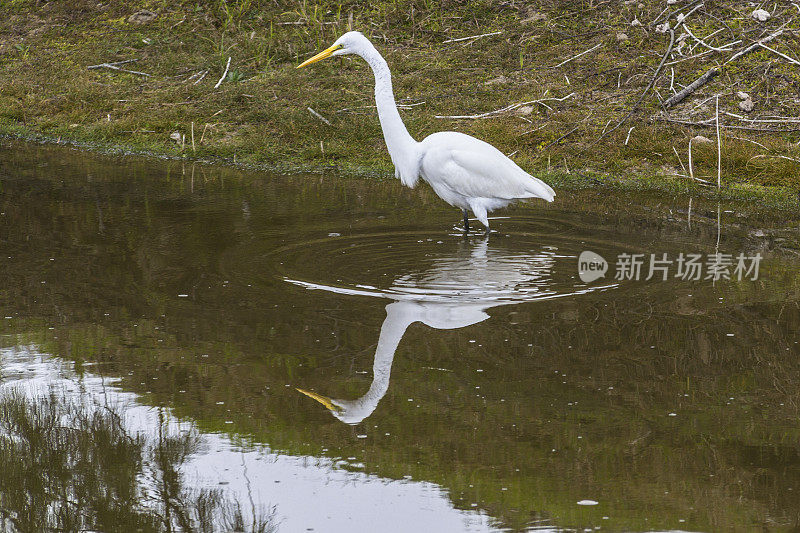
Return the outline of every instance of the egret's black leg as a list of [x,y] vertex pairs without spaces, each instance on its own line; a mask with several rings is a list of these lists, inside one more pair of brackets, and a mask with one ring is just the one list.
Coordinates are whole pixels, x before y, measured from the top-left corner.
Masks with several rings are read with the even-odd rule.
[[469,232],[469,219],[468,212],[465,208],[463,211],[464,221],[464,232],[467,233]]

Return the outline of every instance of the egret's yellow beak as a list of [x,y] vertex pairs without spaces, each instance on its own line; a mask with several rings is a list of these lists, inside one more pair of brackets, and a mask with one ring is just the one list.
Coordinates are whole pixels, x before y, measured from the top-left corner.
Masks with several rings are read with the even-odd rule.
[[316,393],[298,388],[296,388],[297,391],[317,401],[322,404],[331,411],[339,411],[339,407],[333,404],[330,398],[317,394]]
[[338,49],[342,48],[342,44],[335,44],[319,53],[297,66],[298,69],[318,61],[322,60],[331,56]]

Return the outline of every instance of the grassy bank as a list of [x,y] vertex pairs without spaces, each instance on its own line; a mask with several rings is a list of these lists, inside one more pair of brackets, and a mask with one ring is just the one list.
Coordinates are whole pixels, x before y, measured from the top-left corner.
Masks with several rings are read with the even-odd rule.
[[[332,168],[384,175],[391,171],[373,104],[371,72],[361,60],[333,59],[297,72],[294,66],[351,28],[370,35],[393,69],[396,93],[409,129],[418,139],[443,128],[473,134],[496,145],[526,169],[562,182],[677,188],[699,183],[687,175],[717,183],[716,127],[707,119],[716,117],[715,96],[719,95],[722,154],[723,185],[746,197],[757,186],[778,187],[780,197],[799,186],[800,156],[798,125],[800,75],[787,58],[800,57],[793,7],[775,9],[764,23],[750,17],[751,8],[732,1],[719,1],[692,12],[685,25],[702,45],[678,29],[673,50],[638,109],[622,126],[608,133],[633,108],[654,75],[671,39],[650,23],[666,16],[660,4],[560,1],[521,3],[412,0],[338,4],[251,0],[53,2],[10,0],[0,5],[0,133],[179,157],[226,160],[280,169]],[[746,46],[781,29],[783,33],[769,44],[726,65],[722,74],[666,113],[659,102]],[[472,120],[435,117],[478,115],[532,100],[541,101]],[[740,108],[739,90],[748,93],[755,107],[749,114]],[[699,134],[714,142],[693,141],[689,167],[689,142]],[[86,67],[123,61],[115,69]],[[452,42],[444,41],[482,34],[494,34]],[[689,127],[674,120],[700,124]]]

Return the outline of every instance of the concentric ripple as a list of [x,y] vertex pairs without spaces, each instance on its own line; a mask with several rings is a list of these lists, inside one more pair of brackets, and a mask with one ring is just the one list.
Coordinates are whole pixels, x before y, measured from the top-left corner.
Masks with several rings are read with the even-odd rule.
[[[592,245],[574,236],[543,234],[497,234],[475,237],[405,233],[378,233],[347,236],[331,236],[282,248],[273,255],[273,267],[278,277],[297,286],[343,294],[360,295],[425,302],[456,303],[479,303],[488,306],[561,297],[615,287],[613,280],[600,280],[591,284],[583,283],[577,275],[577,258],[581,251]],[[608,251],[609,244],[602,243],[604,252],[617,254],[616,250]]]

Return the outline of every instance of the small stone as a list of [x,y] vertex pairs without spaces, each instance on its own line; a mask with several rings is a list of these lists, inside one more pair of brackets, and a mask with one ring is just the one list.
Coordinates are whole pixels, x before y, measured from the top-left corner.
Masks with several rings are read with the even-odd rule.
[[670,30],[670,26],[669,22],[665,22],[665,23],[657,25],[655,29],[656,29],[657,32],[661,33],[665,33]]
[[141,24],[145,24],[150,22],[155,19],[158,15],[154,12],[149,10],[140,10],[130,15],[127,19],[129,23]]
[[179,144],[181,144],[182,137],[180,132],[176,131],[170,134],[170,139],[171,139],[175,141]]
[[673,5],[678,3],[676,2],[679,0],[667,0],[667,4],[669,5]]
[[616,38],[617,42],[624,42],[629,40],[629,38],[627,34],[620,32],[616,34]]
[[545,14],[537,12],[529,12],[527,17],[520,22],[525,23],[534,23],[542,20],[546,20],[548,18]]
[[643,10],[645,7],[645,5],[641,2],[637,4],[637,9],[639,10]]
[[751,17],[761,22],[767,21],[772,15],[767,11],[762,9],[757,9],[753,11]]
[[534,110],[532,106],[522,106],[515,111],[519,115],[528,115],[532,114]]
[[692,143],[699,144],[707,144],[712,143],[714,142],[710,139],[706,137],[701,135],[698,135],[691,139]]
[[640,26],[642,25],[638,18],[634,18],[632,22],[629,24],[632,26]]
[[738,91],[736,94],[737,98],[738,98],[741,100],[745,100],[750,99],[750,95],[749,94],[742,91]]
[[748,98],[743,101],[738,102],[738,107],[743,111],[747,112],[748,113],[753,111],[754,107],[754,103],[751,98],[748,97]]
[[484,83],[486,86],[498,84],[506,84],[512,81],[511,79],[503,75],[499,76],[499,77],[489,80]]

